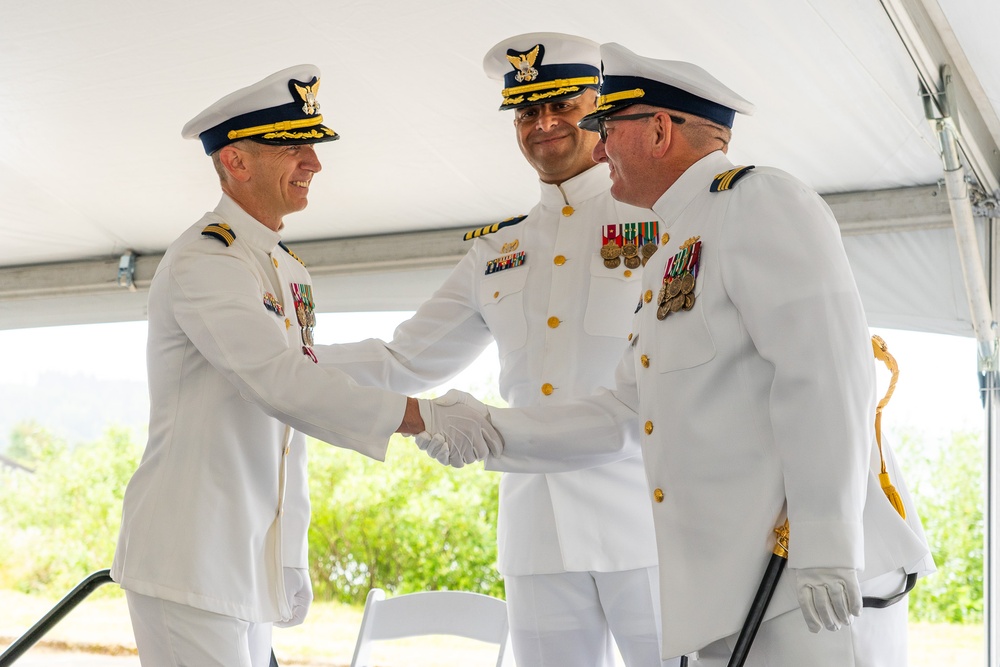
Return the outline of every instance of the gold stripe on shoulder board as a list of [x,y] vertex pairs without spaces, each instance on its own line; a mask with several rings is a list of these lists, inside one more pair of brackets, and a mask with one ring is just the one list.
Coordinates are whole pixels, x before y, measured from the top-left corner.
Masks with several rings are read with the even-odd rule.
[[286,246],[283,242],[279,241],[278,245],[287,253],[294,259],[299,262],[302,266],[306,266],[305,262],[300,258],[290,249]]
[[528,216],[525,215],[511,217],[505,220],[482,227],[465,233],[462,240],[468,241],[484,235],[492,234],[502,229],[520,223]]
[[228,224],[224,223],[207,225],[201,232],[202,235],[212,237],[222,241],[228,247],[232,245],[236,236]]
[[738,180],[754,169],[754,165],[748,166],[741,166],[716,175],[710,187],[710,192],[718,192],[727,190],[732,188]]

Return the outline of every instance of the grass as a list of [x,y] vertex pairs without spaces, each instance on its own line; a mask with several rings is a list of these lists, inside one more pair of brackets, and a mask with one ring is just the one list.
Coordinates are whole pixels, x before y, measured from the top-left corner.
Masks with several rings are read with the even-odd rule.
[[[362,609],[336,603],[318,602],[313,605],[306,623],[295,628],[275,629],[273,642],[276,655],[281,666],[326,667],[346,667],[350,662],[362,613]],[[108,587],[81,604],[48,634],[34,650],[77,651],[114,655],[136,655],[124,596]],[[985,664],[983,625],[962,625],[911,623],[909,637],[910,667],[935,667],[942,665],[977,667]],[[372,655],[377,664],[386,667],[429,667],[449,664],[467,667],[495,665],[496,653],[493,647],[476,641],[434,637],[420,640],[401,640],[383,643]],[[47,612],[56,601],[0,590],[0,646],[6,647]]]

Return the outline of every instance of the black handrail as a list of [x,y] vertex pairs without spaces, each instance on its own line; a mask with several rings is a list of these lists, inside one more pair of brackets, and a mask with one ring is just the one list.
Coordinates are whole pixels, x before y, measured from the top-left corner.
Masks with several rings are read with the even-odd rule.
[[112,581],[109,568],[91,573],[63,598],[46,614],[25,633],[11,644],[0,656],[0,667],[7,667],[42,638],[48,631],[97,588]]
[[[113,582],[109,569],[103,569],[90,574],[65,596],[44,616],[19,638],[12,643],[0,656],[0,667],[7,667],[12,664],[24,653],[36,643],[81,602],[95,590],[101,586]],[[270,667],[279,667],[272,649],[270,660]]]

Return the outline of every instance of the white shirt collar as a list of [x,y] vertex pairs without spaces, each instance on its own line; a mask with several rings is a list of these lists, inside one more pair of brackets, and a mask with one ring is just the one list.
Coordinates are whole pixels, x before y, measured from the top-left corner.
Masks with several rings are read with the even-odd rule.
[[594,166],[558,185],[539,182],[541,191],[541,203],[543,207],[560,209],[566,205],[577,206],[581,203],[610,189],[611,183],[608,167],[604,164],[595,164]]
[[733,168],[732,164],[722,151],[713,151],[686,169],[678,180],[669,187],[651,207],[666,227],[672,224],[695,197],[708,191],[711,183],[716,175]]
[[242,240],[252,246],[269,253],[275,248],[281,239],[280,233],[272,230],[254,218],[239,206],[240,205],[224,192],[214,212],[225,220],[233,230],[237,238]]

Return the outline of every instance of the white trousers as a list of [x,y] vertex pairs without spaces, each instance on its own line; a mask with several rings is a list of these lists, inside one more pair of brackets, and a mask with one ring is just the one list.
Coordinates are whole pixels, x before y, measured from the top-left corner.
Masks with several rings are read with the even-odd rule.
[[[814,634],[809,631],[800,609],[795,609],[763,623],[751,647],[744,667],[906,667],[908,663],[907,647],[908,597],[885,609],[864,608],[853,624],[835,632],[824,630]],[[726,667],[737,639],[738,633],[708,645],[689,661],[689,667]],[[898,580],[902,575],[891,573],[864,585],[865,595],[887,596],[900,589]]]
[[180,604],[125,591],[140,661],[141,667],[268,667],[270,663],[272,625],[268,623],[253,623]]
[[675,667],[677,660],[663,662],[660,658],[660,618],[658,567],[617,572],[575,572],[504,577],[514,658],[518,667],[608,667],[615,665],[614,648],[615,642],[627,667]]

